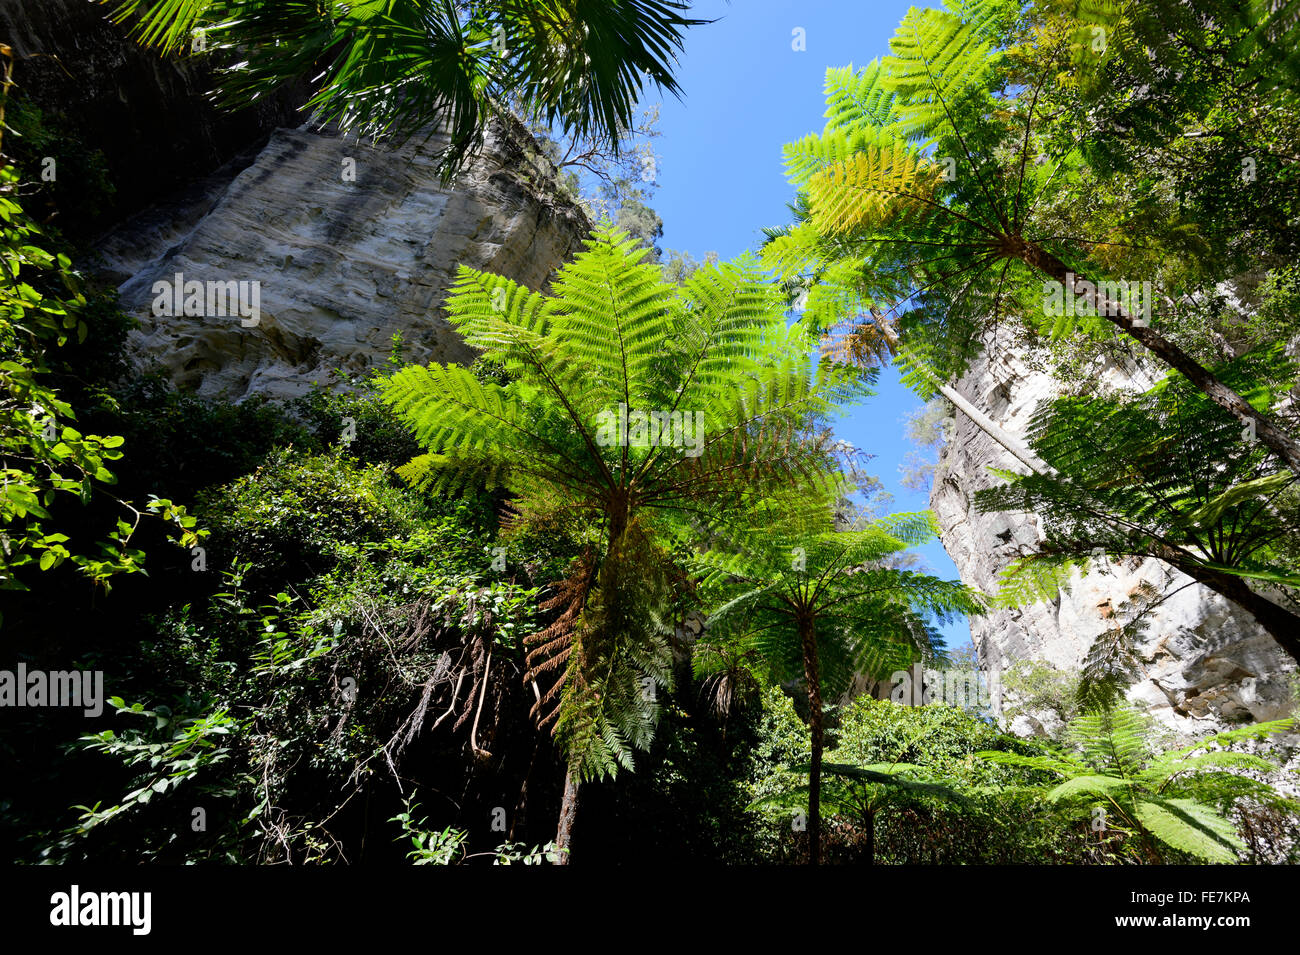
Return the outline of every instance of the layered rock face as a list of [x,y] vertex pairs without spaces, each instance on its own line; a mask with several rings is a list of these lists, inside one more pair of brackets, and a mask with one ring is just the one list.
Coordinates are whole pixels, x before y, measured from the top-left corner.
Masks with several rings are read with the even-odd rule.
[[523,128],[498,124],[490,131],[481,154],[449,187],[441,183],[436,166],[441,137],[415,137],[399,148],[375,148],[325,132],[280,129],[253,162],[228,181],[215,175],[173,201],[133,217],[98,245],[102,270],[118,282],[123,308],[141,322],[132,344],[140,363],[160,366],[174,383],[208,396],[239,400],[252,394],[288,399],[329,381],[334,370],[355,375],[390,354],[392,335],[401,333],[409,360],[459,362],[473,358],[438,309],[459,265],[499,273],[537,290],[579,246],[591,225],[579,207],[557,197],[554,167],[538,155]]
[[441,136],[415,137],[400,147],[376,148],[302,125],[303,90],[290,88],[241,113],[220,112],[207,101],[213,78],[207,56],[164,57],[142,48],[106,16],[114,7],[78,0],[0,0],[0,40],[14,49],[19,90],[55,128],[72,130],[86,148],[100,150],[116,192],[109,212],[93,220],[66,209],[67,226],[96,250],[94,261],[81,262],[119,287],[123,308],[140,322],[130,344],[141,367],[160,369],[176,386],[237,401],[255,393],[278,399],[297,396],[338,370],[355,375],[390,354],[392,335],[402,334],[408,359],[462,362],[473,357],[440,314],[439,306],[459,264],[496,272],[536,289],[577,249],[591,227],[582,209],[560,197],[554,166],[540,157],[526,129],[502,123],[490,130],[480,156],[448,187],[435,170]]
[[[1083,577],[1076,572],[1067,591],[1050,603],[1000,610],[972,620],[972,639],[983,666],[1005,670],[1023,660],[1038,660],[1063,669],[1080,668],[1095,637],[1109,628],[1116,610],[1146,581],[1169,597],[1149,614],[1148,636],[1140,651],[1144,672],[1129,694],[1171,727],[1190,736],[1235,722],[1283,718],[1290,714],[1293,662],[1246,613],[1158,560],[1115,560]],[[999,573],[1016,557],[1033,550],[1042,533],[1035,514],[979,513],[973,503],[975,493],[1000,482],[988,468],[1024,471],[1022,465],[960,413],[953,434],[941,453],[930,498],[942,529],[941,538],[963,581],[989,594],[997,590]],[[1005,347],[993,347],[976,362],[955,388],[1009,432],[1023,437],[1036,404],[1060,394],[1059,384]],[[1140,370],[1098,363],[1096,373],[1108,388],[1149,387]],[[1015,729],[1028,732],[1042,729],[1027,717]]]

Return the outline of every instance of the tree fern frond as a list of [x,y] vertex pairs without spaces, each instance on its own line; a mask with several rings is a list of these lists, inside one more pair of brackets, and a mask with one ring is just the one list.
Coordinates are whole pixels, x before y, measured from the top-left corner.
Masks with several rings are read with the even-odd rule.
[[1236,863],[1238,853],[1245,849],[1232,824],[1210,808],[1190,800],[1145,798],[1136,800],[1135,815],[1145,828],[1162,841],[1175,848],[1214,863]]
[[884,145],[871,145],[813,175],[807,183],[813,222],[824,232],[846,232],[896,227],[906,222],[942,211],[935,200],[937,187],[942,180],[942,170],[900,139]]
[[1296,721],[1293,717],[1243,726],[1213,734],[1185,747],[1170,752],[1166,756],[1171,759],[1180,759],[1188,757],[1200,750],[1218,746],[1226,746],[1249,740],[1262,740],[1268,736],[1289,731],[1295,727]]
[[[988,76],[996,65],[992,31],[987,22],[971,23],[950,10],[912,7],[905,15],[890,43],[892,54],[885,62],[896,97],[897,128],[904,137],[922,142],[932,142],[941,130],[951,130],[953,113],[965,98],[974,92],[986,92]],[[982,4],[991,9],[993,4]]]

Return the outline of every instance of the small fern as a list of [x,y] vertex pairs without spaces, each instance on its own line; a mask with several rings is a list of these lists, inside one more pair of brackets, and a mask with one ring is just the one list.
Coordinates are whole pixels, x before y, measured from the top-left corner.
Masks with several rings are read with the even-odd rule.
[[1242,773],[1275,769],[1275,763],[1254,754],[1229,751],[1221,748],[1248,740],[1260,740],[1292,728],[1293,720],[1272,721],[1214,735],[1189,746],[1157,755],[1150,748],[1150,720],[1128,704],[1084,713],[1071,721],[1067,736],[1069,751],[1053,756],[1030,756],[994,751],[980,752],[979,757],[997,763],[1049,771],[1064,781],[1042,789],[1043,798],[1052,803],[1101,811],[1107,827],[1136,836],[1138,853],[1149,861],[1160,861],[1157,843],[1212,863],[1235,863],[1244,847],[1226,813],[1238,799],[1249,798],[1289,813],[1300,811],[1300,805],[1279,795],[1268,785]]

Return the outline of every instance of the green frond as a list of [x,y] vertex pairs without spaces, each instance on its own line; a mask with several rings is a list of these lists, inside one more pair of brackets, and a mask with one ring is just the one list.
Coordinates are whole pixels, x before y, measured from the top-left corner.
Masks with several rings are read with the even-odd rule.
[[1132,780],[1113,776],[1092,774],[1088,775],[1074,776],[1048,791],[1047,799],[1055,801],[1088,796],[1108,796],[1115,791],[1130,788],[1135,784]]
[[641,379],[660,354],[668,302],[675,290],[662,281],[661,267],[641,261],[649,250],[637,247],[637,241],[624,233],[599,228],[572,262],[560,269],[554,282],[555,320],[567,347],[594,378],[614,393],[630,394],[631,383]]
[[997,607],[1018,607],[1036,603],[1053,601],[1067,590],[1074,571],[1088,568],[1087,560],[1066,555],[1038,553],[1015,559],[999,574],[999,589],[993,600],[993,605]]
[[709,264],[697,269],[676,293],[680,315],[675,333],[675,344],[683,357],[682,384],[703,393],[726,389],[738,369],[752,362],[773,319],[783,308],[777,291],[750,259],[738,262]]
[[[1289,587],[1300,586],[1287,544],[1300,529],[1300,513],[1295,504],[1296,477],[1256,444],[1243,439],[1241,424],[1180,375],[1169,375],[1145,392],[1056,399],[1039,405],[1029,423],[1030,447],[1056,474],[997,472],[1008,484],[976,492],[975,505],[981,511],[1028,511],[1042,515],[1045,535],[1039,553],[1022,558],[1004,572],[1000,600],[1007,604],[1053,597],[1074,569],[1087,569],[1086,556],[1098,550],[1109,556],[1158,557],[1189,576],[1228,575]],[[1215,375],[1268,412],[1297,373],[1293,364],[1274,347],[1247,353],[1214,369]]]
[[774,238],[763,247],[761,254],[764,266],[774,271],[779,279],[788,280],[822,268],[834,259],[834,254],[824,241],[821,231],[811,223],[805,222]]
[[1110,708],[1080,715],[1069,726],[1067,738],[1082,754],[1082,760],[1094,769],[1123,776],[1134,776],[1141,770],[1150,755],[1146,737],[1146,729],[1150,719],[1130,705],[1118,704]]
[[894,120],[893,101],[896,94],[889,83],[881,60],[876,58],[860,70],[855,70],[851,64],[845,67],[826,69],[824,90],[827,106],[825,115],[827,123],[825,132],[855,131],[864,127],[884,127]]
[[749,647],[761,655],[780,681],[804,676],[806,650],[795,622],[796,615],[810,623],[823,694],[845,691],[857,673],[877,678],[910,665],[940,642],[927,621],[983,612],[982,601],[961,584],[887,566],[886,559],[934,535],[933,517],[927,513],[894,515],[858,531],[833,531],[831,499],[789,509],[770,501],[759,502],[746,519],[724,529],[722,544],[696,558],[696,568],[705,577],[699,593],[713,608],[705,640],[727,639],[742,631]]
[[1235,484],[1213,497],[1202,506],[1187,514],[1185,520],[1190,523],[1206,526],[1212,526],[1221,520],[1228,509],[1249,501],[1253,501],[1262,496],[1267,497],[1299,480],[1294,473],[1284,471]]
[[436,452],[464,449],[488,450],[529,447],[532,443],[541,441],[541,436],[532,429],[520,405],[499,386],[480,382],[469,369],[462,366],[432,364],[428,366],[412,366],[399,370],[387,380],[382,395],[395,412],[408,421],[421,444]]
[[940,530],[937,518],[931,510],[918,512],[893,514],[877,521],[876,526],[894,538],[908,546],[917,546],[936,539]]
[[1153,761],[1141,777],[1154,783],[1163,781],[1176,773],[1199,773],[1203,770],[1241,770],[1267,772],[1277,769],[1275,762],[1254,754],[1228,751],[1216,751],[1195,756],[1177,757],[1165,754]]
[[1273,763],[1257,755],[1217,750],[1194,756],[1199,749],[1265,736],[1289,725],[1290,721],[1246,727],[1213,736],[1187,747],[1157,755],[1151,754],[1148,743],[1149,720],[1129,704],[1116,703],[1108,709],[1085,713],[1071,720],[1066,739],[1080,754],[1080,760],[1063,754],[1024,755],[1004,752],[978,753],[981,758],[1005,765],[1053,772],[1064,779],[1042,793],[1051,802],[1098,800],[1117,810],[1127,824],[1136,826],[1167,845],[1210,862],[1234,863],[1243,847],[1231,822],[1219,812],[1244,797],[1289,813],[1294,808],[1268,785],[1244,774],[1274,769]]
[[811,176],[807,185],[813,221],[822,232],[835,233],[900,227],[917,219],[928,217],[941,210],[935,199],[943,170],[901,139],[884,144],[869,144],[846,159],[831,165]]
[[1142,798],[1137,800],[1134,809],[1138,821],[1157,838],[1176,849],[1196,856],[1212,863],[1231,864],[1237,862],[1237,852],[1244,851],[1245,846],[1237,836],[1232,823],[1208,807],[1190,800]]
[[[192,49],[195,30],[202,29],[215,62],[218,103],[233,109],[246,108],[291,82],[311,84],[307,110],[319,121],[359,135],[407,137],[440,122],[450,135],[444,172],[459,168],[481,142],[485,126],[513,100],[538,124],[618,150],[621,133],[633,125],[647,82],[677,95],[681,92],[673,73],[686,29],[706,22],[684,16],[689,5],[678,0],[623,0],[616,4],[555,0],[541,7],[533,0],[506,0],[469,4],[435,0],[99,0],[143,42],[171,55]],[[508,48],[500,51],[492,41],[501,33],[509,38]]]
[[953,114],[968,96],[978,93],[987,95],[989,79],[996,66],[996,57],[988,22],[971,23],[950,10],[912,7],[908,10],[890,42],[892,54],[885,62],[896,98],[897,128],[906,138],[926,144],[935,141],[941,130],[951,129]]
[[1296,724],[1296,719],[1287,718],[1243,726],[1213,734],[1194,743],[1166,754],[1167,758],[1176,760],[1188,757],[1200,750],[1212,747],[1227,746],[1249,740],[1262,740],[1271,735],[1292,731]]
[[1088,772],[1088,766],[1064,756],[1040,755],[1028,755],[1010,751],[982,751],[974,754],[978,758],[1001,765],[1051,772],[1066,776],[1071,776]]
[[[821,769],[824,776],[868,784],[885,786],[907,793],[941,798],[961,804],[970,802],[965,795],[951,786],[910,778],[905,774],[919,774],[924,772],[923,768],[912,764],[877,764],[859,765],[835,763],[823,763]],[[805,774],[811,770],[807,763],[790,767],[791,772]]]

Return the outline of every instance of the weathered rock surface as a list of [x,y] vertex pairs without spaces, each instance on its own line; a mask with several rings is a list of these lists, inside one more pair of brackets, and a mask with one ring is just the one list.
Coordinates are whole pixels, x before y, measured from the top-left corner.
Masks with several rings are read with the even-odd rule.
[[[301,125],[302,89],[289,89],[237,114],[210,105],[211,64],[207,56],[162,56],[140,47],[106,17],[111,7],[80,0],[0,0],[0,40],[15,49],[20,94],[39,107],[52,127],[73,130],[87,149],[100,149],[116,193],[110,208],[98,219],[65,209],[66,226],[84,240],[108,225],[113,229],[95,243],[99,261],[88,263],[120,288],[122,303],[141,323],[130,343],[141,365],[159,367],[177,386],[237,400],[255,393],[281,398],[296,396],[337,369],[356,374],[389,354],[393,333],[402,333],[411,359],[461,361],[470,357],[437,308],[459,264],[495,271],[537,289],[578,246],[591,227],[579,207],[559,197],[553,166],[537,156],[528,133],[512,124],[494,127],[479,158],[447,189],[434,168],[441,137],[415,138],[399,148],[375,148]],[[210,314],[154,315],[154,282],[173,282],[178,273],[184,281],[256,283],[258,319],[254,326],[218,307]]]
[[[227,182],[217,175],[169,203],[134,217],[100,243],[101,269],[119,283],[123,308],[141,321],[132,343],[140,362],[159,364],[177,386],[236,400],[255,393],[282,399],[304,393],[315,380],[326,384],[335,369],[355,375],[389,354],[393,333],[402,334],[409,359],[457,362],[473,357],[438,310],[459,265],[496,272],[536,289],[577,249],[591,227],[580,208],[556,196],[553,166],[537,156],[525,130],[498,124],[490,132],[480,156],[447,188],[440,181],[436,166],[441,137],[414,138],[399,148],[376,148],[325,132],[279,129],[253,162]],[[155,283],[175,284],[178,274],[184,281],[257,283],[257,324],[230,307],[222,314],[157,315]]]
[[[1132,559],[1110,563],[1108,571],[1073,576],[1069,590],[1051,603],[999,610],[972,620],[972,640],[983,665],[1005,670],[1022,660],[1037,660],[1063,669],[1080,668],[1094,638],[1109,627],[1109,618],[1146,580],[1168,598],[1149,614],[1151,624],[1141,654],[1145,673],[1129,694],[1178,731],[1192,735],[1234,722],[1285,718],[1293,707],[1290,683],[1295,664],[1249,616],[1224,599],[1158,561]],[[973,506],[975,492],[999,483],[989,467],[1024,471],[1011,455],[959,413],[954,431],[941,454],[931,493],[931,504],[942,528],[941,539],[964,581],[989,594],[997,590],[999,573],[1016,557],[1033,549],[1041,534],[1038,518],[1033,514],[979,513]],[[955,387],[1008,431],[1023,437],[1036,404],[1061,392],[1057,382],[1002,346],[981,357]],[[1137,369],[1098,364],[1097,373],[1110,388],[1148,386]],[[1023,720],[1022,731],[1038,730]]]

